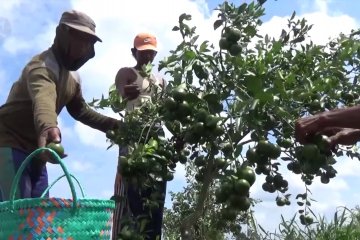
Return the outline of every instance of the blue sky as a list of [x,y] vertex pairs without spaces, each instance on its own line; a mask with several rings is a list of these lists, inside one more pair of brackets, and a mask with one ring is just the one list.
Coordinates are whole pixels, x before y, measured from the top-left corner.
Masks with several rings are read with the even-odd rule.
[[[193,18],[192,24],[196,25],[202,38],[217,41],[219,33],[212,30],[212,24],[217,15],[211,11],[222,1],[157,0],[149,1],[136,0],[130,1],[70,0],[65,1],[29,0],[0,0],[0,104],[4,103],[11,85],[18,77],[24,65],[34,55],[48,48],[54,39],[55,28],[62,11],[74,8],[88,13],[97,22],[97,31],[104,42],[95,44],[96,56],[79,71],[82,77],[84,95],[87,101],[101,97],[112,83],[119,67],[135,65],[129,50],[136,32],[149,31],[157,35],[159,40],[159,52],[155,61],[159,61],[168,54],[169,50],[177,46],[180,37],[170,29],[177,23],[178,16],[184,12],[192,14]],[[64,160],[69,169],[80,181],[89,197],[98,198],[110,198],[112,191],[117,162],[117,148],[106,150],[108,144],[103,134],[73,120],[64,109],[59,118],[59,124],[63,137],[63,144],[70,157]],[[267,15],[263,17],[264,25],[260,30],[276,37],[286,24],[287,19],[295,9],[298,16],[305,17],[314,25],[311,37],[315,43],[324,43],[329,37],[333,37],[340,32],[346,32],[359,27],[360,17],[356,11],[360,6],[360,2],[336,0],[270,0],[265,4]],[[354,160],[340,159],[337,165],[339,176],[327,186],[317,182],[312,185],[313,198],[319,201],[313,206],[317,212],[331,217],[337,206],[355,207],[360,196],[356,190],[359,180],[360,164]],[[257,181],[252,190],[252,196],[264,200],[255,208],[257,220],[268,229],[274,229],[280,220],[280,213],[290,218],[296,211],[296,205],[284,208],[276,208],[274,200],[277,195],[262,192],[261,181]],[[168,184],[168,191],[179,191],[185,183],[183,167],[179,167],[174,180]],[[70,192],[65,181],[61,181],[50,191],[54,196],[68,197]],[[300,180],[293,176],[288,176],[291,191],[295,193],[302,192],[304,188]],[[50,182],[62,173],[58,165],[49,165]],[[105,109],[104,114],[116,117],[111,111]],[[272,220],[268,221],[267,215],[272,213]],[[246,1],[235,1],[235,3],[241,3]],[[167,198],[167,206],[171,200]]]

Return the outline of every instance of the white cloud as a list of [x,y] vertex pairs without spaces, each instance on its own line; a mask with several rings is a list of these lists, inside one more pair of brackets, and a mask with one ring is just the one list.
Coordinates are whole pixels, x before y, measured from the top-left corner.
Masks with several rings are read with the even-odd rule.
[[83,144],[98,148],[105,149],[110,145],[110,144],[106,142],[106,138],[105,134],[95,129],[93,129],[79,122],[76,122],[74,128],[76,134],[79,138],[79,139]]
[[359,176],[360,169],[360,165],[358,160],[345,157],[341,157],[337,159],[337,164],[336,162],[335,167],[338,172],[337,176],[341,177],[350,176]]
[[[313,42],[317,44],[325,44],[328,40],[338,36],[339,33],[350,33],[350,30],[356,29],[359,25],[355,18],[348,15],[342,13],[334,14],[329,14],[327,7],[328,2],[323,0],[317,0],[314,6],[317,11],[302,14],[297,16],[294,20],[305,18],[308,24],[313,24],[312,28],[309,32],[310,37]],[[277,16],[273,16],[270,20],[266,22],[259,28],[262,33],[270,34],[268,35],[274,37],[279,37],[282,29],[287,29],[288,20],[290,16],[281,17]]]
[[19,52],[23,51],[30,48],[31,46],[29,42],[23,39],[21,39],[14,37],[10,37],[6,39],[3,46],[6,51],[11,54],[15,54]]
[[328,3],[332,0],[316,0],[314,4],[316,9],[321,12],[323,12],[327,13],[328,11]]
[[15,7],[17,7],[24,1],[22,0],[8,0],[6,1],[2,1],[1,4],[0,8],[2,16],[7,17],[7,16],[11,16],[11,13]]
[[[114,81],[115,76],[120,67],[136,65],[130,50],[132,46],[134,36],[139,32],[146,31],[154,33],[158,39],[159,51],[154,63],[164,58],[170,50],[176,47],[180,40],[180,33],[170,31],[178,22],[179,15],[183,13],[187,13],[192,15],[192,19],[191,24],[196,25],[199,32],[204,39],[214,39],[213,35],[212,24],[213,20],[208,20],[204,15],[209,15],[208,10],[204,1],[199,1],[200,5],[193,1],[184,0],[178,1],[157,0],[144,2],[139,0],[129,1],[125,5],[121,2],[117,1],[108,1],[106,5],[101,1],[93,1],[90,3],[87,1],[80,0],[78,1],[73,1],[73,8],[85,12],[94,19],[97,25],[97,33],[103,39],[103,43],[96,44],[96,57],[87,63],[80,71],[83,79],[86,96],[92,97],[99,96],[103,93],[107,93],[108,88]],[[159,9],[167,9],[160,13]],[[136,9],[136,17],[134,14],[134,9]]]
[[[9,53],[9,54],[14,55],[24,52],[28,51],[42,51],[51,46],[53,39],[55,35],[56,24],[51,22],[47,24],[47,26],[43,28],[47,30],[43,32],[38,34],[34,37],[30,39],[25,39],[21,37],[15,35],[13,36],[9,35],[7,38],[5,35],[5,39],[3,45],[3,49]],[[35,52],[33,53],[36,54]]]

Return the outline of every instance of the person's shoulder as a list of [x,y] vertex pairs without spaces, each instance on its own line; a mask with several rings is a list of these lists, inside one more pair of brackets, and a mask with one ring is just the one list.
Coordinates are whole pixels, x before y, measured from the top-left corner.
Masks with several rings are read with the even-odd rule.
[[48,73],[49,71],[54,75],[56,79],[58,79],[60,75],[60,66],[57,61],[54,55],[50,49],[49,49],[39,54],[34,56],[27,64],[25,68],[26,72],[29,73],[34,70],[36,69]]
[[136,76],[136,73],[135,73],[133,68],[129,67],[123,67],[119,69],[116,76],[116,79],[123,78],[128,78],[132,76]]
[[128,74],[133,72],[133,69],[130,67],[123,67],[118,70],[118,74]]

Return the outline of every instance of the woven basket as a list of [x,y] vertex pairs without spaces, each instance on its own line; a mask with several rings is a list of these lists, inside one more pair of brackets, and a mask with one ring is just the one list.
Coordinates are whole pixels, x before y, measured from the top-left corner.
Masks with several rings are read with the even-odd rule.
[[[63,162],[57,154],[50,149],[45,148],[41,148],[36,150],[27,157],[20,167],[13,182],[10,194],[10,201],[0,202],[0,240],[23,240],[27,239],[36,240],[52,240],[56,239],[67,240],[90,240],[95,239],[100,240],[105,239],[107,240],[111,238],[112,221],[113,211],[115,207],[115,203],[111,200],[89,199],[78,199],[73,182],[73,178],[78,182],[68,171]],[[15,194],[17,190],[19,181],[23,171],[35,155],[39,154],[42,150],[48,150],[58,161],[64,172],[64,174],[69,184],[72,195],[72,199],[56,198],[47,198],[43,197],[48,190],[63,176],[59,178],[45,190],[42,197],[15,200]],[[81,186],[80,189],[83,194]]]

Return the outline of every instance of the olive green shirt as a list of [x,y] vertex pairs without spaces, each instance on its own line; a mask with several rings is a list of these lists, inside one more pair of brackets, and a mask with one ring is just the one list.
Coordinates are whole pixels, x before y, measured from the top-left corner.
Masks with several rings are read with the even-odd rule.
[[53,127],[57,127],[57,116],[65,106],[72,117],[93,128],[100,130],[104,132],[115,127],[118,121],[100,114],[91,109],[86,103],[82,95],[79,75],[75,72],[68,71],[58,63],[51,48],[32,58],[29,63],[25,66],[19,79],[13,84],[8,97],[6,103],[0,107],[0,147],[12,147],[29,152],[37,149],[38,136],[45,130]]

